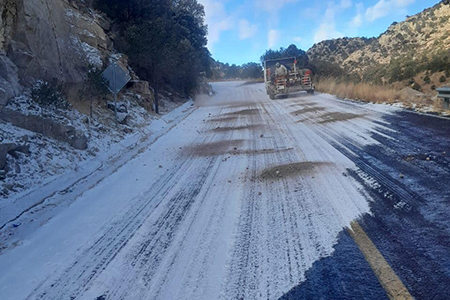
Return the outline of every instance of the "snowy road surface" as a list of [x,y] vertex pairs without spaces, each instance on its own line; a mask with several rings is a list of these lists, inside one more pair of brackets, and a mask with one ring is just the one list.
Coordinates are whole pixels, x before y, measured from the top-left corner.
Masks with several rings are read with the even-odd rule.
[[[389,267],[415,299],[445,299],[450,293],[450,235],[449,208],[450,196],[449,121],[418,115],[390,107],[339,100],[329,95],[309,95],[301,93],[282,99],[269,101],[262,84],[242,85],[235,83],[219,83],[214,85],[217,95],[199,100],[201,104],[178,123],[119,169],[79,195],[73,203],[50,218],[30,211],[0,230],[0,238],[5,245],[0,255],[0,299],[354,299],[388,299],[388,289],[370,261],[370,256],[353,231],[355,224],[365,233]],[[19,234],[24,219],[37,224],[31,232]],[[7,243],[15,234],[23,237],[11,245]],[[43,202],[40,206],[42,210],[49,209]]]

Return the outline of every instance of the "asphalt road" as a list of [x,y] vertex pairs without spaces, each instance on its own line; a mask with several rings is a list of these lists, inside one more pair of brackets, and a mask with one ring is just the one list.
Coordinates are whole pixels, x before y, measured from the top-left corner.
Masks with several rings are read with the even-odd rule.
[[329,95],[300,93],[272,101],[268,99],[262,84],[216,83],[216,96],[197,100],[198,107],[135,158],[79,197],[74,203],[51,219],[42,220],[38,229],[0,255],[0,299],[378,299],[448,299],[450,292],[450,121],[412,113],[397,108],[339,100]]

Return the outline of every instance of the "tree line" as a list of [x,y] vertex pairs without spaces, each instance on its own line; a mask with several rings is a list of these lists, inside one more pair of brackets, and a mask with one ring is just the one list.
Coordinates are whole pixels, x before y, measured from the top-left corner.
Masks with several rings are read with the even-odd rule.
[[262,66],[258,63],[251,62],[241,65],[232,64],[224,63],[217,61],[212,61],[210,65],[211,69],[210,72],[209,77],[214,80],[221,79],[257,79],[263,77],[263,73]]
[[304,68],[315,69],[313,65],[310,62],[306,52],[298,48],[293,44],[286,48],[281,47],[280,49],[272,50],[273,49],[267,50],[260,58],[262,66],[264,63],[264,61],[277,59],[284,58],[288,58],[295,57],[297,60],[297,66],[300,68]]

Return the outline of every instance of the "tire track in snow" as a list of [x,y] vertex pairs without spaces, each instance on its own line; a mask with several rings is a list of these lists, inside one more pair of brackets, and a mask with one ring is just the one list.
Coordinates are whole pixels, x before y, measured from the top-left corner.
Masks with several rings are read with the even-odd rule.
[[[178,169],[173,169],[171,173],[167,176],[162,178],[146,191],[143,194],[153,191],[158,192],[152,197],[148,198],[141,196],[134,205],[138,206],[128,212],[120,219],[111,224],[103,236],[98,239],[93,245],[83,252],[73,264],[54,282],[43,286],[32,294],[29,298],[46,299],[60,299],[66,295],[75,298],[87,287],[89,283],[97,277],[115,257],[142,225],[143,221],[159,204],[164,198],[157,195],[166,192],[172,187],[168,184],[171,178],[176,181],[175,173],[179,173],[178,178],[182,177]],[[39,290],[47,290],[43,292],[39,292]],[[186,166],[180,169],[185,170]]]
[[[135,267],[135,272],[131,272],[131,277],[127,278],[128,283],[124,285],[115,285],[114,291],[109,291],[108,296],[112,298],[142,299],[144,297],[153,299],[164,298],[168,298],[165,286],[172,280],[169,276],[174,268],[176,263],[181,264],[178,257],[181,256],[180,249],[187,247],[186,244],[192,243],[193,236],[192,232],[196,230],[194,223],[197,222],[199,211],[208,199],[205,193],[211,191],[212,183],[216,175],[219,168],[217,162],[224,156],[222,155],[211,158],[206,158],[211,164],[215,164],[214,169],[209,177],[206,173],[206,177],[210,178],[199,186],[202,192],[192,196],[190,200],[193,206],[190,212],[186,214],[186,218],[178,221],[183,222],[183,227],[178,229],[174,228],[170,230],[171,234],[176,232],[176,241],[163,249],[148,249],[149,245],[146,243],[141,247],[147,249],[143,252],[149,254],[154,253],[154,257],[160,255],[160,260],[153,257],[142,259],[142,252],[138,255],[132,255],[140,261]],[[208,258],[211,249],[204,248],[205,251],[194,251],[203,258],[203,267],[198,269],[196,279],[193,287],[186,288],[186,292],[191,293],[198,294],[197,290],[201,289],[198,285],[202,277],[197,275],[202,273],[206,266],[210,261]],[[214,212],[217,208],[218,215],[214,213],[209,216],[209,224],[208,229],[217,230],[218,222],[223,216],[224,207],[226,202],[218,203],[212,207]],[[218,136],[213,136],[203,140],[198,144],[207,144],[212,142]],[[213,244],[215,236],[211,236],[209,242],[199,238],[199,244],[208,243]],[[221,135],[220,139],[233,140],[231,134]],[[169,298],[177,298],[176,292],[173,292]],[[210,235],[207,230],[200,236]],[[168,220],[168,224],[174,223],[173,220]],[[138,284],[132,284],[140,281],[141,278],[143,280]],[[186,298],[186,293],[180,296]],[[148,232],[143,235],[148,237]],[[181,269],[183,273],[186,270]]]
[[[308,116],[312,118],[308,123],[313,130],[335,148],[355,163],[355,167],[347,173],[362,184],[372,200],[371,207],[375,216],[365,216],[360,222],[372,239],[414,296],[418,298],[429,297],[438,297],[447,293],[448,288],[444,288],[449,270],[445,267],[448,261],[447,249],[450,243],[446,223],[438,215],[446,206],[442,200],[449,190],[435,185],[432,178],[439,174],[441,178],[448,178],[448,167],[445,171],[446,160],[440,156],[439,149],[444,149],[448,142],[448,133],[435,131],[438,122],[431,117],[420,118],[416,115],[404,112],[393,115],[375,110],[368,110],[355,104],[351,104],[353,113],[368,112],[365,120],[351,121],[326,124],[318,124],[316,116]],[[404,160],[405,156],[420,151],[431,151],[436,161],[424,163],[408,162]],[[334,107],[338,101],[327,100],[333,109],[343,110],[339,107]],[[431,141],[427,139],[430,134],[434,137]]]
[[[284,178],[271,182],[252,181],[246,192],[242,205],[239,232],[236,243],[241,246],[235,248],[230,263],[224,299],[252,299],[256,298],[273,299],[280,297],[304,278],[304,273],[317,259],[330,255],[333,250],[331,246],[340,230],[344,228],[352,219],[337,208],[340,204],[327,203],[333,196],[332,192],[320,193],[310,176],[299,175],[295,178]],[[304,132],[299,135],[306,140],[298,140],[299,131],[292,129],[291,120],[283,107],[275,101],[269,104],[261,103],[266,114],[262,115],[265,124],[278,129],[273,138],[267,141],[263,148],[295,147],[294,151],[265,156],[260,159],[252,158],[249,163],[252,167],[254,179],[258,177],[260,171],[270,166],[307,161],[307,156],[302,150],[307,143],[315,152],[315,158],[333,159],[334,154],[342,155],[328,145],[328,149],[322,149],[318,144],[325,142],[315,141],[319,137],[311,132],[311,138]],[[362,213],[368,207],[356,188],[357,184],[341,184],[345,179],[342,175],[343,168],[330,167],[323,170],[317,170],[315,177],[324,177],[324,187],[328,181],[331,186],[337,186],[344,196],[338,199],[345,206],[353,207],[353,211]],[[345,199],[347,195],[356,196],[356,203]],[[354,190],[349,194],[344,191],[349,188]],[[363,204],[357,204],[358,198]],[[258,196],[259,190],[264,193]]]
[[[182,140],[186,145],[222,142],[226,144],[238,139],[242,141],[243,152],[199,156],[192,152],[176,160],[168,172],[148,188],[143,189],[139,197],[125,200],[131,204],[126,211],[120,213],[79,251],[71,265],[47,278],[29,298],[62,299],[72,297],[79,299],[93,299],[104,294],[107,299],[276,299],[304,280],[305,273],[315,261],[331,254],[339,232],[361,213],[368,211],[364,197],[359,194],[357,183],[342,175],[350,161],[304,124],[295,124],[296,119],[289,113],[283,102],[269,102],[259,87],[229,88],[221,97],[228,103],[221,103],[219,107],[201,108],[195,112],[197,118],[190,118],[199,123],[187,123],[186,128],[198,128],[206,136]],[[304,173],[272,180],[260,180],[259,175],[268,168],[305,161],[327,161],[335,164],[314,169],[314,173]],[[210,131],[217,122],[200,123],[199,114],[209,111],[233,115],[233,119],[219,124],[227,127],[266,124],[261,128],[255,126],[241,131],[217,132]],[[235,113],[244,109],[259,109],[251,114]],[[166,140],[163,136],[154,146],[163,148]],[[255,152],[262,149],[273,149],[273,152]],[[185,131],[175,130],[181,139]]]
[[[197,159],[189,157],[183,161],[181,166],[177,168],[173,168],[156,182],[148,189],[142,192],[140,198],[130,201],[134,206],[124,215],[118,220],[109,225],[104,235],[97,239],[92,246],[82,252],[75,262],[60,275],[58,279],[47,279],[27,298],[32,299],[60,299],[68,295],[72,298],[78,297],[81,293],[89,288],[90,283],[98,277],[140,228],[144,222],[168,195],[173,187],[180,180],[184,178],[185,174],[202,165]],[[202,182],[208,175],[211,167],[211,162],[199,178],[171,198],[174,203],[182,203],[186,194],[190,200],[195,197],[189,197],[198,193]],[[175,208],[172,205],[158,225],[164,224],[164,221],[171,213],[177,216],[174,220],[181,218],[176,212]],[[154,235],[156,240],[161,236],[157,231]],[[189,207],[185,205],[181,208],[186,209]],[[149,244],[152,240],[153,239],[149,239]]]

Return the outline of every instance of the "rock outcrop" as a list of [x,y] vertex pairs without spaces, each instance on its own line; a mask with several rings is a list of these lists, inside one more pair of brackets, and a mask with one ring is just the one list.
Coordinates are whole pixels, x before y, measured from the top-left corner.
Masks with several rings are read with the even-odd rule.
[[61,123],[50,117],[34,115],[26,115],[14,110],[5,107],[0,114],[0,119],[10,123],[13,125],[38,133],[40,133],[46,136],[70,144],[74,149],[84,150],[87,148],[88,140],[85,134],[72,126]]
[[7,159],[5,155],[10,154],[16,157],[17,157],[17,152],[20,152],[28,155],[30,154],[30,150],[29,145],[19,145],[15,143],[1,143],[0,146],[0,170],[2,170],[5,168]]
[[5,168],[6,164],[6,159],[7,154],[10,150],[11,149],[11,145],[14,145],[13,144],[8,144],[10,143],[6,144],[0,144],[0,170],[2,170]]
[[[100,67],[112,48],[112,43],[105,31],[109,29],[110,24],[99,15],[85,6],[81,2],[64,0],[0,0],[0,71],[0,89],[0,104],[18,93],[18,82],[25,86],[30,86],[38,80],[44,80],[49,81],[56,77],[62,84],[74,84],[83,82],[88,65],[92,65]],[[11,89],[5,89],[6,81],[11,84]]]
[[[80,88],[84,86],[88,70],[92,66],[100,68],[114,60],[130,72],[133,82],[128,85],[128,91],[142,107],[150,108],[153,101],[153,93],[146,81],[141,81],[134,73],[128,65],[127,57],[116,52],[114,48],[114,33],[111,27],[111,21],[94,11],[89,5],[91,1],[79,0],[0,0],[0,119],[19,127],[39,133],[54,139],[68,143],[77,149],[87,149],[87,137],[75,127],[58,122],[57,118],[28,114],[16,109],[11,109],[12,99],[18,96],[41,80],[51,82],[55,77],[61,85],[69,101],[76,102],[80,100]],[[120,112],[122,124],[127,121],[126,112]]]

